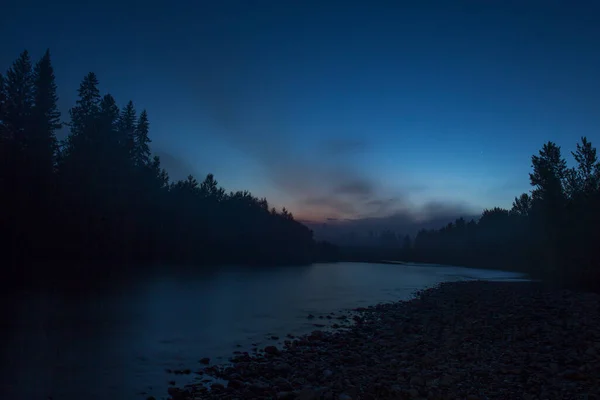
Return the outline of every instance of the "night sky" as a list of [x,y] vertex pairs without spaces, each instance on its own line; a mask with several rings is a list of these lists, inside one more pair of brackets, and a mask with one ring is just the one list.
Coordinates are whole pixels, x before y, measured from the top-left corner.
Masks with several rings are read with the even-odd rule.
[[147,108],[151,122],[152,148],[174,180],[192,173],[200,179],[211,171],[227,190],[247,189],[278,207],[285,206],[302,220],[360,219],[389,216],[416,219],[479,213],[484,207],[510,206],[515,196],[529,189],[530,158],[546,140],[556,141],[567,155],[584,134],[597,146],[600,138],[600,8],[589,2],[521,1],[414,1],[412,6],[398,6],[405,2],[263,1],[195,1],[191,2],[87,1],[62,2],[10,0],[0,10],[0,65],[4,71],[24,48],[36,59],[51,48],[64,120],[75,99],[80,80],[89,70],[97,73],[103,92],[111,92],[122,106],[131,98],[139,110]]

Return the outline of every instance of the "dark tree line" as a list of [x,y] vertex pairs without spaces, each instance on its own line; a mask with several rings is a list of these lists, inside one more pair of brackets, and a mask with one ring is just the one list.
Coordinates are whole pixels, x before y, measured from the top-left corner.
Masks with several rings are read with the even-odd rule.
[[[89,265],[89,261],[128,263],[170,262],[187,263],[306,263],[316,260],[369,260],[376,256],[364,249],[339,249],[327,243],[315,244],[310,230],[284,209],[279,213],[266,202],[244,191],[226,193],[210,173],[201,183],[191,176],[173,183],[161,166],[159,158],[151,155],[148,116],[144,110],[138,114],[132,101],[120,108],[110,94],[101,94],[95,73],[88,73],[79,86],[77,103],[70,109],[68,122],[63,120],[57,106],[57,89],[49,51],[34,65],[24,51],[0,79],[0,246],[5,272],[38,273],[43,271],[26,269],[37,261],[87,261],[76,265]],[[411,241],[386,232],[380,239],[387,250],[383,258],[518,270],[562,282],[600,286],[600,254],[596,232],[600,223],[600,167],[595,148],[583,137],[573,155],[576,166],[568,168],[559,147],[550,141],[532,158],[531,191],[516,197],[511,210],[496,208],[485,210],[478,221],[459,219],[438,230],[423,230]],[[70,130],[66,140],[59,142],[55,133],[62,128]]]
[[[95,73],[87,74],[79,86],[77,103],[70,109],[68,121],[63,123],[57,105],[57,89],[49,51],[34,66],[25,50],[0,79],[0,199],[1,243],[3,264],[18,269],[36,260],[70,260],[136,262],[229,263],[303,263],[312,261],[321,246],[316,247],[309,229],[295,220],[285,208],[279,213],[263,199],[256,198],[246,191],[226,193],[210,173],[201,183],[191,176],[173,183],[161,166],[159,158],[151,154],[147,111],[138,113],[132,101],[120,108],[111,94],[101,94]],[[70,132],[65,141],[58,142],[55,133],[64,126]]]
[[600,253],[598,228],[600,230],[600,165],[595,148],[584,136],[572,155],[576,165],[569,169],[559,146],[552,142],[545,143],[538,155],[532,157],[532,171],[529,175],[532,190],[515,198],[511,209],[494,208],[484,211],[478,222],[459,219],[438,230],[422,230],[416,237],[408,257],[418,261],[525,271],[535,276],[553,281],[593,288],[600,289]]

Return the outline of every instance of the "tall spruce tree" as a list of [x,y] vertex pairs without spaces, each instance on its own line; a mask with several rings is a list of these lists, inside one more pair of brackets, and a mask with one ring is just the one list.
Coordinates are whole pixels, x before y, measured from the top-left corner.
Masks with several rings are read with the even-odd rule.
[[34,72],[34,103],[32,111],[32,130],[30,136],[30,148],[28,153],[35,167],[33,172],[41,175],[48,176],[52,171],[54,167],[54,162],[57,146],[55,131],[61,128],[60,117],[60,113],[57,105],[58,97],[56,92],[57,88],[49,50],[47,50],[41,60],[36,64]]
[[598,191],[600,184],[600,163],[597,156],[597,151],[586,137],[581,137],[581,143],[577,143],[576,150],[572,154],[578,166],[569,170],[569,185],[572,195],[590,195]]
[[71,134],[73,137],[82,136],[93,136],[92,130],[99,115],[101,97],[100,92],[98,87],[99,83],[95,73],[90,72],[83,79],[78,90],[78,99],[75,106],[70,109],[71,124],[70,122]]
[[148,166],[150,163],[150,156],[151,154],[149,144],[151,141],[149,137],[149,123],[146,110],[143,110],[138,119],[135,128],[135,132],[133,156],[134,162],[136,166]]
[[[14,205],[21,203],[23,198],[28,196],[28,174],[24,151],[27,145],[31,128],[31,115],[33,103],[33,76],[30,58],[27,51],[23,51],[17,59],[8,70],[3,81],[3,87],[2,128],[3,132],[1,146],[2,168],[1,177],[4,195],[7,201]],[[9,205],[8,209],[14,207]]]
[[534,188],[533,195],[534,200],[544,201],[553,207],[559,207],[564,197],[564,185],[567,169],[566,162],[561,155],[561,148],[552,142],[547,142],[539,152],[539,155],[532,156],[532,162],[533,172],[529,174],[531,184]]
[[[78,98],[74,107],[69,110],[71,120],[69,125],[70,133],[61,154],[61,165],[59,165],[59,172],[68,185],[75,185],[80,188],[86,182],[92,182],[98,178],[98,169],[101,168],[99,151],[100,135],[100,106],[101,98],[98,86],[98,80],[95,74],[90,72],[83,79],[78,90]],[[72,188],[67,190],[71,192]]]
[[136,123],[136,111],[133,102],[129,101],[126,106],[122,109],[119,120],[119,135],[124,145],[127,149],[131,161],[135,161],[135,145]]

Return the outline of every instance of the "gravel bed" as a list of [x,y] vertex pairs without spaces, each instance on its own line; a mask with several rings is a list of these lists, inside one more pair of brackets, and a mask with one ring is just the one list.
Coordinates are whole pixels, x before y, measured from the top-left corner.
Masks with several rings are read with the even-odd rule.
[[461,399],[473,400],[494,399],[571,399],[600,400],[600,295],[548,289],[534,282],[497,282],[473,281],[448,283],[420,292],[414,300],[374,306],[356,310],[355,323],[351,328],[333,332],[315,331],[309,335],[286,341],[282,350],[271,345],[254,354],[243,353],[235,356],[228,365],[206,365],[197,373],[224,383],[199,383],[181,388],[171,387],[168,392],[173,400],[204,399],[329,399],[333,400],[382,399]]

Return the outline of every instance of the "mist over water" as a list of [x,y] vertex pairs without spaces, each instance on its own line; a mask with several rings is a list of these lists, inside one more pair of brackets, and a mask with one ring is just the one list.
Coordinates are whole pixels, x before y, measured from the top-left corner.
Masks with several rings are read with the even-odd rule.
[[[159,268],[151,272],[78,290],[60,290],[48,288],[24,289],[5,294],[2,327],[3,350],[0,398],[69,400],[74,399],[146,399],[150,394],[159,399],[167,397],[168,381],[175,380],[180,385],[193,381],[197,375],[175,375],[166,373],[165,369],[200,369],[199,358],[210,357],[212,363],[226,362],[235,350],[250,351],[254,342],[260,347],[283,342],[287,333],[299,334],[318,329],[313,325],[336,322],[318,317],[352,308],[384,302],[410,299],[415,291],[446,281],[478,279],[502,280],[519,279],[521,275],[509,272],[428,265],[396,265],[353,263],[338,263],[290,267],[224,267],[203,269],[187,268]],[[315,319],[306,319],[309,314],[315,315]],[[279,340],[270,339],[275,334]]]

